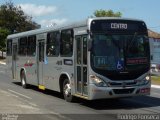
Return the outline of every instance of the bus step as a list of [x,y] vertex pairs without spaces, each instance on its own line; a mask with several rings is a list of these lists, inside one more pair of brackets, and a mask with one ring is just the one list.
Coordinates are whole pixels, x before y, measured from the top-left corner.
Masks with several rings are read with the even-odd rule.
[[45,86],[41,85],[39,85],[38,88],[42,90],[45,90]]

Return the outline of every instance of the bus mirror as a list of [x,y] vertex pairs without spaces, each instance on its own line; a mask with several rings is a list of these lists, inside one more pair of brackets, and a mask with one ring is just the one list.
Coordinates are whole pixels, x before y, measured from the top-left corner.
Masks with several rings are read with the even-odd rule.
[[91,51],[92,47],[92,39],[89,39],[88,42],[88,51]]

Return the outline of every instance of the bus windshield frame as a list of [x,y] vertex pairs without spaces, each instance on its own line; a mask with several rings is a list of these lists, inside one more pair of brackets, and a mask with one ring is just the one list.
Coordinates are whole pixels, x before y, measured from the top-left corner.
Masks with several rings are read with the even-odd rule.
[[[122,26],[122,28],[117,28],[117,30],[106,27],[105,29],[102,25],[106,25],[109,24],[111,28],[112,27],[111,23],[116,23],[112,21],[106,21],[106,23],[102,22],[103,23],[100,28],[95,29],[95,25],[96,27],[100,26],[100,22],[99,20],[97,25],[96,26],[96,21],[92,22],[91,25],[92,39],[91,60],[90,59],[92,69],[96,72],[113,80],[117,80],[122,79],[126,80],[131,79],[135,79],[139,77],[141,75],[149,71],[150,65],[150,58],[149,41],[146,27],[144,23],[145,22],[138,22],[132,21],[132,25],[130,25],[130,20],[127,25],[127,21],[122,22],[122,19],[121,21],[117,21],[116,20],[117,26],[119,22]],[[126,25],[127,27],[131,26],[131,27],[130,29],[129,27],[127,31]],[[99,47],[98,42],[101,42]],[[104,54],[108,54],[108,56],[106,55]]]

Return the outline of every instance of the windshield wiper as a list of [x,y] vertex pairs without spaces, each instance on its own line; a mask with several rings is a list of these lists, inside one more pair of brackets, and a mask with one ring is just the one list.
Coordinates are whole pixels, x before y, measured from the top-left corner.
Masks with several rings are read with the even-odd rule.
[[135,32],[133,37],[129,45],[128,46],[127,52],[131,46],[132,47],[133,44],[136,36],[137,36],[137,32]]

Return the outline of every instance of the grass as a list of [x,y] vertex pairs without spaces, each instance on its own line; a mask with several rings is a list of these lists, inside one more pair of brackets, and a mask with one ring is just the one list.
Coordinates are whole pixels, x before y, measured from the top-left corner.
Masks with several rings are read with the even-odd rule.
[[151,76],[151,83],[155,85],[160,85],[160,76]]

